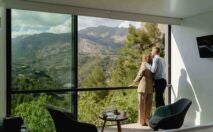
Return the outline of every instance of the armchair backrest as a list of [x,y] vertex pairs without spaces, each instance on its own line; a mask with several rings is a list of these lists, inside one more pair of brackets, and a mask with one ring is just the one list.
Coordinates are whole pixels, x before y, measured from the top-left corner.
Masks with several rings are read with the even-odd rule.
[[185,116],[189,108],[192,103],[190,100],[184,98],[179,100],[178,101],[171,105],[170,106],[171,111],[171,115],[162,119],[158,125],[160,126],[159,128],[165,129],[169,129],[180,128],[182,125],[184,121]]
[[97,130],[96,126],[91,124],[79,122],[75,120],[74,121],[74,116],[70,113],[67,112],[63,110],[60,110],[56,108],[51,106],[48,106],[46,107],[50,114],[54,122],[56,130],[56,132],[64,132],[68,131],[79,132],[83,131],[87,132],[85,131],[92,132],[97,132]]
[[76,121],[71,117],[64,112],[61,111],[51,106],[48,106],[46,107],[52,118],[54,122],[56,131],[59,132],[63,132],[69,130],[70,127],[75,127],[76,125]]
[[178,100],[178,101],[171,105],[171,110],[172,114],[177,114],[186,113],[188,109],[192,103],[189,99],[181,98],[183,99]]

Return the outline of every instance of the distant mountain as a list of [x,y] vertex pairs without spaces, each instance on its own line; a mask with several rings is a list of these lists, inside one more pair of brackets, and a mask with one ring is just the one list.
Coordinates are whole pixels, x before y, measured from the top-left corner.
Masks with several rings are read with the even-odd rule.
[[126,38],[127,32],[128,34],[128,29],[126,28],[110,27],[104,26],[101,26],[97,27],[90,27],[79,31],[79,39],[83,38],[88,40],[93,41],[102,45],[104,45],[110,47],[114,49],[114,48],[118,48],[122,46],[123,45]]
[[[115,49],[119,48],[124,44],[128,30],[125,28],[116,28],[118,27],[113,28],[113,27],[100,26],[98,27],[90,27],[79,31],[78,38],[79,36],[79,53],[102,53],[106,54],[107,53],[111,53],[115,51]],[[71,43],[71,40],[70,33],[55,34],[51,33],[40,33],[42,34],[28,35],[20,36],[12,40],[13,42],[13,48],[17,51],[13,51],[19,55],[23,54],[22,53],[26,54],[26,52],[34,53],[34,51],[42,50],[44,48],[48,46],[48,47],[55,44],[60,44]]]
[[[71,34],[69,33],[56,34],[52,33],[40,33],[42,34],[29,35],[25,35],[17,37],[12,40],[12,49],[13,69],[15,74],[23,74],[23,71],[36,71],[40,72],[41,71],[45,71],[50,77],[55,79],[61,82],[62,84],[67,85],[71,80],[70,72],[67,72],[67,70],[71,70],[71,62],[72,58],[71,53]],[[99,27],[92,27],[84,29],[79,31],[79,41],[78,45],[79,61],[79,70],[80,68],[79,74],[84,75],[90,72],[91,68],[101,62],[98,59],[107,61],[107,64],[111,65],[116,58],[116,51],[124,44],[128,30],[125,28],[115,28],[103,26]],[[102,59],[113,54],[113,56],[107,59]],[[85,79],[83,76],[81,80]],[[93,58],[96,57],[96,59]]]

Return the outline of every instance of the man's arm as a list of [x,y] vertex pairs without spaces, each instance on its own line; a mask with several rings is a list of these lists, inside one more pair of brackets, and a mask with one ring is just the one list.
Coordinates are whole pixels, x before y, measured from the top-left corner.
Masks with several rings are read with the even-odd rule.
[[135,79],[134,78],[134,82],[136,82],[140,81],[144,73],[145,69],[145,64],[143,64],[143,61],[140,67],[139,71]]
[[146,66],[152,73],[156,73],[158,66],[159,60],[161,59],[157,58],[154,58],[153,61],[152,65],[151,65],[147,63]]

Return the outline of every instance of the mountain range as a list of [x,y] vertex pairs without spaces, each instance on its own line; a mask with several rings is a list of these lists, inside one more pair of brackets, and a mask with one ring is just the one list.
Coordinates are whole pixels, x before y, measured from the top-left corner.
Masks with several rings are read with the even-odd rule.
[[[71,82],[71,72],[66,72],[72,69],[71,66],[72,59],[71,46],[71,33],[63,33],[59,34],[49,33],[41,33],[39,34],[29,35],[25,35],[17,37],[12,39],[12,55],[13,69],[15,74],[29,74],[27,73],[23,73],[24,71],[28,71],[34,70],[39,71],[43,71],[47,72],[46,74],[60,82],[66,85]],[[102,26],[97,27],[91,27],[78,31],[78,36],[79,72],[81,81],[84,79],[83,75],[90,72],[93,66],[101,62],[99,60],[104,60],[103,58],[110,55],[115,55],[109,58],[107,63],[111,64],[116,58],[116,53],[118,49],[122,47],[125,41],[128,30],[127,28],[110,27]],[[28,70],[24,69],[20,71],[20,67],[24,68],[28,67]],[[98,57],[100,59],[93,59]]]
[[[109,27],[104,26],[100,26],[98,27],[91,27],[81,30],[78,32],[78,36],[79,40],[78,41],[79,53],[87,54],[88,53],[92,54],[97,53],[101,54],[114,52],[117,49],[121,47],[124,43],[128,31],[127,28]],[[59,34],[49,33],[40,33],[42,34],[29,35],[25,35],[17,37],[12,40],[13,48],[17,51],[13,51],[15,52],[15,54],[19,51],[24,52],[25,53],[30,51],[31,52],[35,50],[37,53],[37,50],[41,50],[44,48],[50,47],[51,45],[60,44],[71,43],[71,33],[63,33]],[[21,55],[19,52],[17,56]],[[24,51],[27,50],[29,51]]]

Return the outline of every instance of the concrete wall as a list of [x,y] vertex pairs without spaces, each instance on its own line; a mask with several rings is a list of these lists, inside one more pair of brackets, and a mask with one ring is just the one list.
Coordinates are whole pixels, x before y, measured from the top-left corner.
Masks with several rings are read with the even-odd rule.
[[190,125],[194,125],[205,124],[213,121],[213,104],[212,106],[213,98],[213,58],[200,58],[199,55],[196,39],[196,37],[200,36],[213,34],[213,12],[207,12],[209,13],[202,14],[188,18],[184,19],[182,24],[179,26],[172,26],[172,82],[173,86],[172,93],[172,100],[173,102],[178,99],[183,97],[191,99],[193,103],[186,117],[185,124]]
[[5,116],[6,106],[5,107],[6,97],[6,22],[5,9],[5,5],[3,1],[4,0],[0,0],[0,16],[1,20],[0,27],[0,117]]

